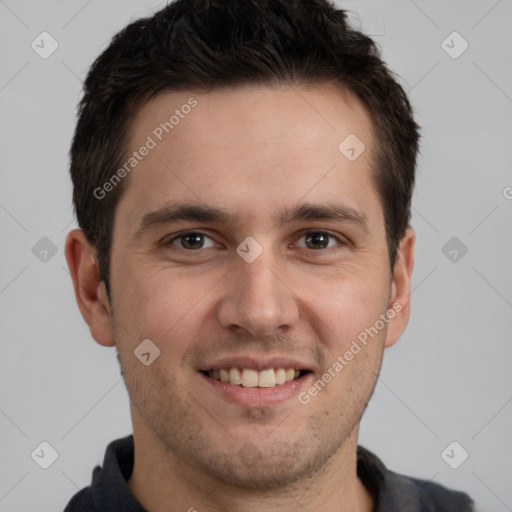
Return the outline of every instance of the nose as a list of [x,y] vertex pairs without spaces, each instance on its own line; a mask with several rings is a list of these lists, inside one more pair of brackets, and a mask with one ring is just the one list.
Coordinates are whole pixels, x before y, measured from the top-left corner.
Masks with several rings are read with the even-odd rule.
[[275,260],[265,251],[254,262],[248,263],[241,258],[234,263],[235,267],[226,277],[225,289],[220,301],[217,312],[220,325],[224,328],[253,337],[271,336],[288,330],[299,320],[299,299],[287,281],[284,269],[276,264]]

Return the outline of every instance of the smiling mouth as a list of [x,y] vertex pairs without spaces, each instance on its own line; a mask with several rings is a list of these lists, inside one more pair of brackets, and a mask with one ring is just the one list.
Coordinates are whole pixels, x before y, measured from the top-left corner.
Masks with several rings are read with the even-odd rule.
[[251,368],[240,368],[232,367],[232,368],[208,370],[200,372],[208,377],[221,382],[248,388],[271,388],[285,384],[298,379],[307,374],[312,373],[308,370],[301,370],[290,368],[274,368],[264,369],[259,371]]

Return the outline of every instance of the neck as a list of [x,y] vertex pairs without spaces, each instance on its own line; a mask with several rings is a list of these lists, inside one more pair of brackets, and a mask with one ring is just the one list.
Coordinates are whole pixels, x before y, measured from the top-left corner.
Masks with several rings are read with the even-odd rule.
[[212,512],[222,510],[234,512],[296,511],[299,503],[304,510],[321,510],[325,512],[372,512],[374,503],[373,498],[357,476],[357,445],[358,425],[339,449],[319,471],[302,480],[283,488],[268,490],[258,490],[234,486],[202,472],[177,457],[166,449],[140,421],[134,421],[134,432],[135,454],[133,471],[128,483],[130,490],[140,504],[149,512],[166,512],[185,511]]

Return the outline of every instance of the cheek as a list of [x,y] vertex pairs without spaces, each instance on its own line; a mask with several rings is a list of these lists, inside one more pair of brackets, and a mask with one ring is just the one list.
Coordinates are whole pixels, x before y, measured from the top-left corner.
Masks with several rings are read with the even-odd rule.
[[222,276],[218,275],[192,273],[168,268],[149,267],[140,262],[131,266],[126,266],[118,274],[115,290],[119,290],[114,297],[114,309],[117,321],[124,327],[123,336],[127,333],[132,340],[132,344],[136,344],[147,337],[161,347],[167,340],[172,340],[173,347],[178,348],[182,345],[186,347],[184,332],[193,327],[207,304],[208,295]]
[[[201,272],[191,268],[172,268],[161,265],[150,265],[139,258],[132,257],[116,263],[116,273],[112,275],[114,307],[116,319],[122,328],[119,334],[130,339],[134,349],[143,339],[149,338],[159,346],[172,344],[177,354],[185,351],[191,340],[219,327],[215,312],[222,301],[230,299],[229,294],[237,289],[229,279],[223,280],[228,273],[226,269],[212,269]],[[361,331],[371,326],[386,309],[386,275],[382,268],[376,268],[374,273],[354,265],[354,267],[344,266],[327,272],[321,269],[285,268],[282,277],[287,286],[285,292],[286,300],[293,301],[300,312],[302,326],[296,325],[291,327],[313,331],[317,338],[326,348],[331,347],[337,353],[342,352]]]
[[316,316],[318,325],[325,333],[324,339],[330,339],[330,346],[338,351],[345,350],[360,333],[374,325],[378,318],[387,308],[386,286],[381,278],[382,283],[374,276],[368,276],[364,277],[359,274],[346,274],[342,277],[326,280],[320,289],[309,289],[305,303],[311,306],[311,312]]
[[387,299],[382,282],[378,287],[373,280],[349,278],[325,286],[325,292],[316,298],[312,312],[317,318],[316,323],[310,321],[311,325],[317,325],[316,336],[323,341],[325,352],[323,372],[311,387],[302,395],[302,399],[311,400],[318,395],[330,406],[325,409],[332,412],[340,422],[340,418],[355,415],[350,419],[355,421],[362,412],[373,391],[382,360],[388,323],[381,322],[380,317],[387,309]]

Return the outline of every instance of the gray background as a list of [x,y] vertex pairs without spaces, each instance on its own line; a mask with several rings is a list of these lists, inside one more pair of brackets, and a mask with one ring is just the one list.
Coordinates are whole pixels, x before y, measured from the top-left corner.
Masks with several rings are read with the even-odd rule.
[[[338,1],[340,6],[354,9],[353,20],[378,41],[389,64],[400,76],[415,108],[424,133],[412,222],[418,237],[412,296],[413,313],[409,327],[397,345],[386,352],[381,379],[363,421],[360,442],[378,454],[391,469],[469,491],[483,512],[512,511],[512,333],[512,159],[512,0],[394,0],[380,1]],[[0,511],[60,511],[77,490],[90,483],[92,468],[101,461],[109,441],[131,433],[127,394],[120,377],[114,350],[102,348],[92,340],[76,306],[63,252],[66,233],[74,226],[67,154],[75,122],[75,107],[80,97],[81,82],[93,58],[104,48],[114,33],[129,22],[164,5],[158,1],[30,1],[0,0],[0,126],[1,154],[0,223],[1,228],[0,309],[2,336],[0,366]],[[42,31],[48,31],[60,46],[45,60],[30,47]],[[45,471],[30,456],[44,440],[58,452],[58,459]],[[459,465],[465,449],[470,457],[455,470],[446,464]],[[464,44],[455,31],[470,45],[467,50],[455,59]],[[455,440],[460,446],[444,451]],[[443,250],[452,237],[459,239]]]

